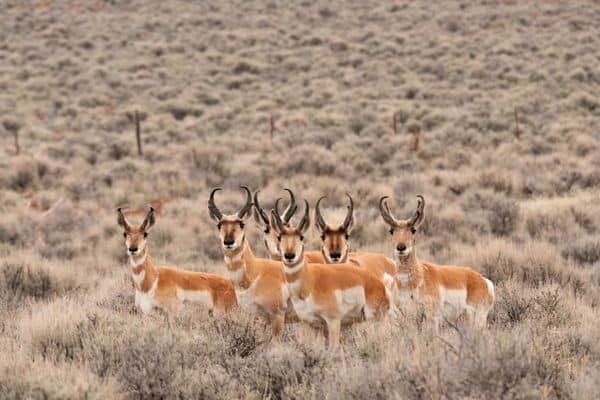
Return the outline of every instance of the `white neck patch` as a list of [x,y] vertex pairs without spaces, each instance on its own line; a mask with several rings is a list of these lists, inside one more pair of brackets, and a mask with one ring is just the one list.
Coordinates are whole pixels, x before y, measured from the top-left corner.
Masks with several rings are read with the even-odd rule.
[[134,268],[139,266],[143,264],[146,261],[147,253],[144,252],[143,256],[139,259],[137,260],[133,257],[135,256],[130,256],[130,263]]
[[235,262],[239,262],[242,258],[243,254],[243,252],[241,252],[231,257],[224,255],[224,260],[227,264],[231,264]]
[[137,273],[138,274],[132,272],[132,277],[134,281],[135,285],[139,287],[144,280],[145,278],[146,272],[144,268],[141,272]]
[[294,274],[300,271],[304,266],[304,261],[301,261],[295,265],[291,267],[287,267],[289,266],[284,263],[284,270],[286,274]]

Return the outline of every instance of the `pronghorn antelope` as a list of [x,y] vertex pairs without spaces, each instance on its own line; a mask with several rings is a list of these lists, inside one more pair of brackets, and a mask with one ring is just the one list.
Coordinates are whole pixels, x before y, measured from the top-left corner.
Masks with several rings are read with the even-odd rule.
[[[277,238],[277,233],[271,226],[270,219],[267,212],[261,206],[258,197],[259,189],[254,194],[254,217],[257,223],[263,227],[263,240],[270,259],[277,261],[282,261],[282,257],[280,253]],[[290,201],[288,206],[284,212],[282,218],[283,223],[287,226],[297,209],[294,193],[286,187],[285,190],[289,193]],[[309,263],[322,263],[325,261],[321,253],[317,251],[308,251],[304,253]],[[278,204],[281,199],[278,199],[275,205],[278,209]]]
[[330,264],[339,263],[353,263],[365,268],[377,276],[391,290],[393,290],[394,277],[396,270],[396,266],[393,260],[383,254],[367,252],[349,252],[348,240],[355,224],[354,211],[354,203],[352,197],[347,193],[349,201],[348,210],[345,219],[341,225],[330,225],[325,222],[320,210],[320,202],[326,197],[323,196],[317,200],[315,211],[315,225],[320,233],[322,242],[322,255],[326,263]]
[[440,317],[449,313],[456,315],[466,312],[468,318],[475,326],[485,327],[487,323],[487,316],[494,303],[494,286],[492,282],[470,268],[457,266],[442,266],[419,260],[416,254],[416,238],[418,230],[424,218],[425,199],[419,195],[417,208],[408,220],[398,220],[392,216],[385,196],[380,199],[379,208],[384,221],[391,227],[390,231],[394,248],[393,254],[397,267],[396,279],[397,287],[397,302],[401,303],[414,299],[428,308],[437,330]]
[[212,313],[213,307],[218,310],[227,311],[236,306],[235,290],[231,280],[214,274],[195,272],[164,266],[155,266],[150,256],[150,251],[147,242],[148,233],[155,222],[154,208],[150,207],[141,225],[133,225],[125,217],[122,208],[118,208],[118,223],[124,230],[125,245],[129,256],[133,281],[135,288],[135,305],[144,313],[150,313],[154,307],[158,307],[170,315],[178,312],[185,301],[201,303]]
[[300,319],[311,324],[326,323],[330,347],[338,346],[341,324],[351,323],[367,319],[384,317],[390,308],[390,297],[383,283],[366,270],[352,264],[340,264],[332,265],[307,263],[304,251],[303,235],[310,226],[309,205],[305,199],[305,213],[297,227],[285,225],[276,208],[271,211],[271,226],[277,231],[279,248],[282,254],[285,273],[294,309]]
[[208,206],[210,216],[217,224],[227,270],[235,285],[240,306],[263,316],[271,323],[272,334],[275,338],[281,333],[287,312],[291,313],[287,316],[292,317],[292,311],[288,309],[289,295],[281,262],[265,259],[260,259],[255,257],[246,238],[245,231],[245,222],[251,212],[252,206],[252,194],[246,186],[241,186],[247,196],[246,203],[238,213],[234,214],[224,215],[215,204],[214,194],[222,188],[214,188],[210,194]]

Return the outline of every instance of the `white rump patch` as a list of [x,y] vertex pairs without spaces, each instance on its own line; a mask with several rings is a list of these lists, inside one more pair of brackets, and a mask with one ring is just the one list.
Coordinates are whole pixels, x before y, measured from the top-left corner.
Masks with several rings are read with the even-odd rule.
[[488,288],[488,291],[492,299],[493,302],[495,298],[495,290],[494,285],[490,279],[484,278]]

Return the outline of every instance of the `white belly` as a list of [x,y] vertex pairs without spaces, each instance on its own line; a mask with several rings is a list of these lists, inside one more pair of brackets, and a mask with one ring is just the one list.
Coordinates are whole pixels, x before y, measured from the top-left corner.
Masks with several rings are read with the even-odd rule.
[[343,290],[336,290],[335,295],[341,315],[341,320],[349,320],[362,319],[363,315],[368,319],[374,317],[374,310],[369,309],[366,304],[366,299],[364,289],[361,285]]
[[177,296],[180,301],[185,302],[192,302],[198,304],[200,304],[205,307],[209,309],[213,309],[213,302],[212,297],[210,292],[204,290],[200,290],[196,291],[185,290],[178,288],[177,291]]
[[301,299],[296,297],[292,297],[292,303],[295,311],[299,319],[306,322],[313,324],[318,324],[323,321],[319,314],[318,306],[314,302],[311,295],[305,299]]
[[461,290],[453,289],[446,289],[440,286],[440,301],[441,311],[445,316],[449,317],[454,318],[458,317],[461,313],[470,308],[467,304],[467,291],[462,289]]

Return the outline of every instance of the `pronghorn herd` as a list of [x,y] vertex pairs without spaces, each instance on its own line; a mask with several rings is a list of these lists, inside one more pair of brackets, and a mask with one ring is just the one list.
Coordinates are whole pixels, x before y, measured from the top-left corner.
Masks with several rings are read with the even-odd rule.
[[[309,203],[304,199],[304,212],[295,226],[291,221],[298,210],[294,193],[288,188],[289,205],[280,213],[280,198],[276,201],[274,209],[268,211],[261,207],[258,190],[253,195],[248,187],[242,186],[246,199],[238,213],[225,214],[215,204],[215,195],[221,188],[212,189],[208,201],[209,216],[215,221],[228,278],[218,275],[153,265],[146,237],[155,222],[154,210],[151,206],[141,225],[133,225],[127,219],[122,209],[118,208],[118,223],[124,230],[125,245],[130,259],[136,306],[145,314],[157,307],[166,312],[169,322],[186,301],[201,303],[211,311],[227,312],[238,307],[261,317],[271,324],[272,337],[279,338],[285,323],[299,322],[318,328],[326,328],[329,345],[334,348],[339,342],[341,326],[372,319],[396,318],[395,310],[405,310],[420,306],[437,331],[441,318],[450,315],[464,315],[475,327],[484,328],[494,301],[493,283],[471,268],[455,266],[442,266],[419,260],[416,254],[416,239],[424,219],[425,199],[419,195],[417,207],[409,219],[404,220],[393,217],[385,196],[379,200],[379,210],[385,223],[389,225],[393,249],[392,258],[378,253],[349,251],[348,240],[355,225],[353,198],[347,193],[349,203],[344,222],[339,225],[328,225],[321,213],[322,196],[315,205],[314,224],[321,236],[322,244],[320,251],[306,251],[304,237],[311,224]],[[255,257],[246,236],[246,224],[251,214],[263,230],[268,259]]]

